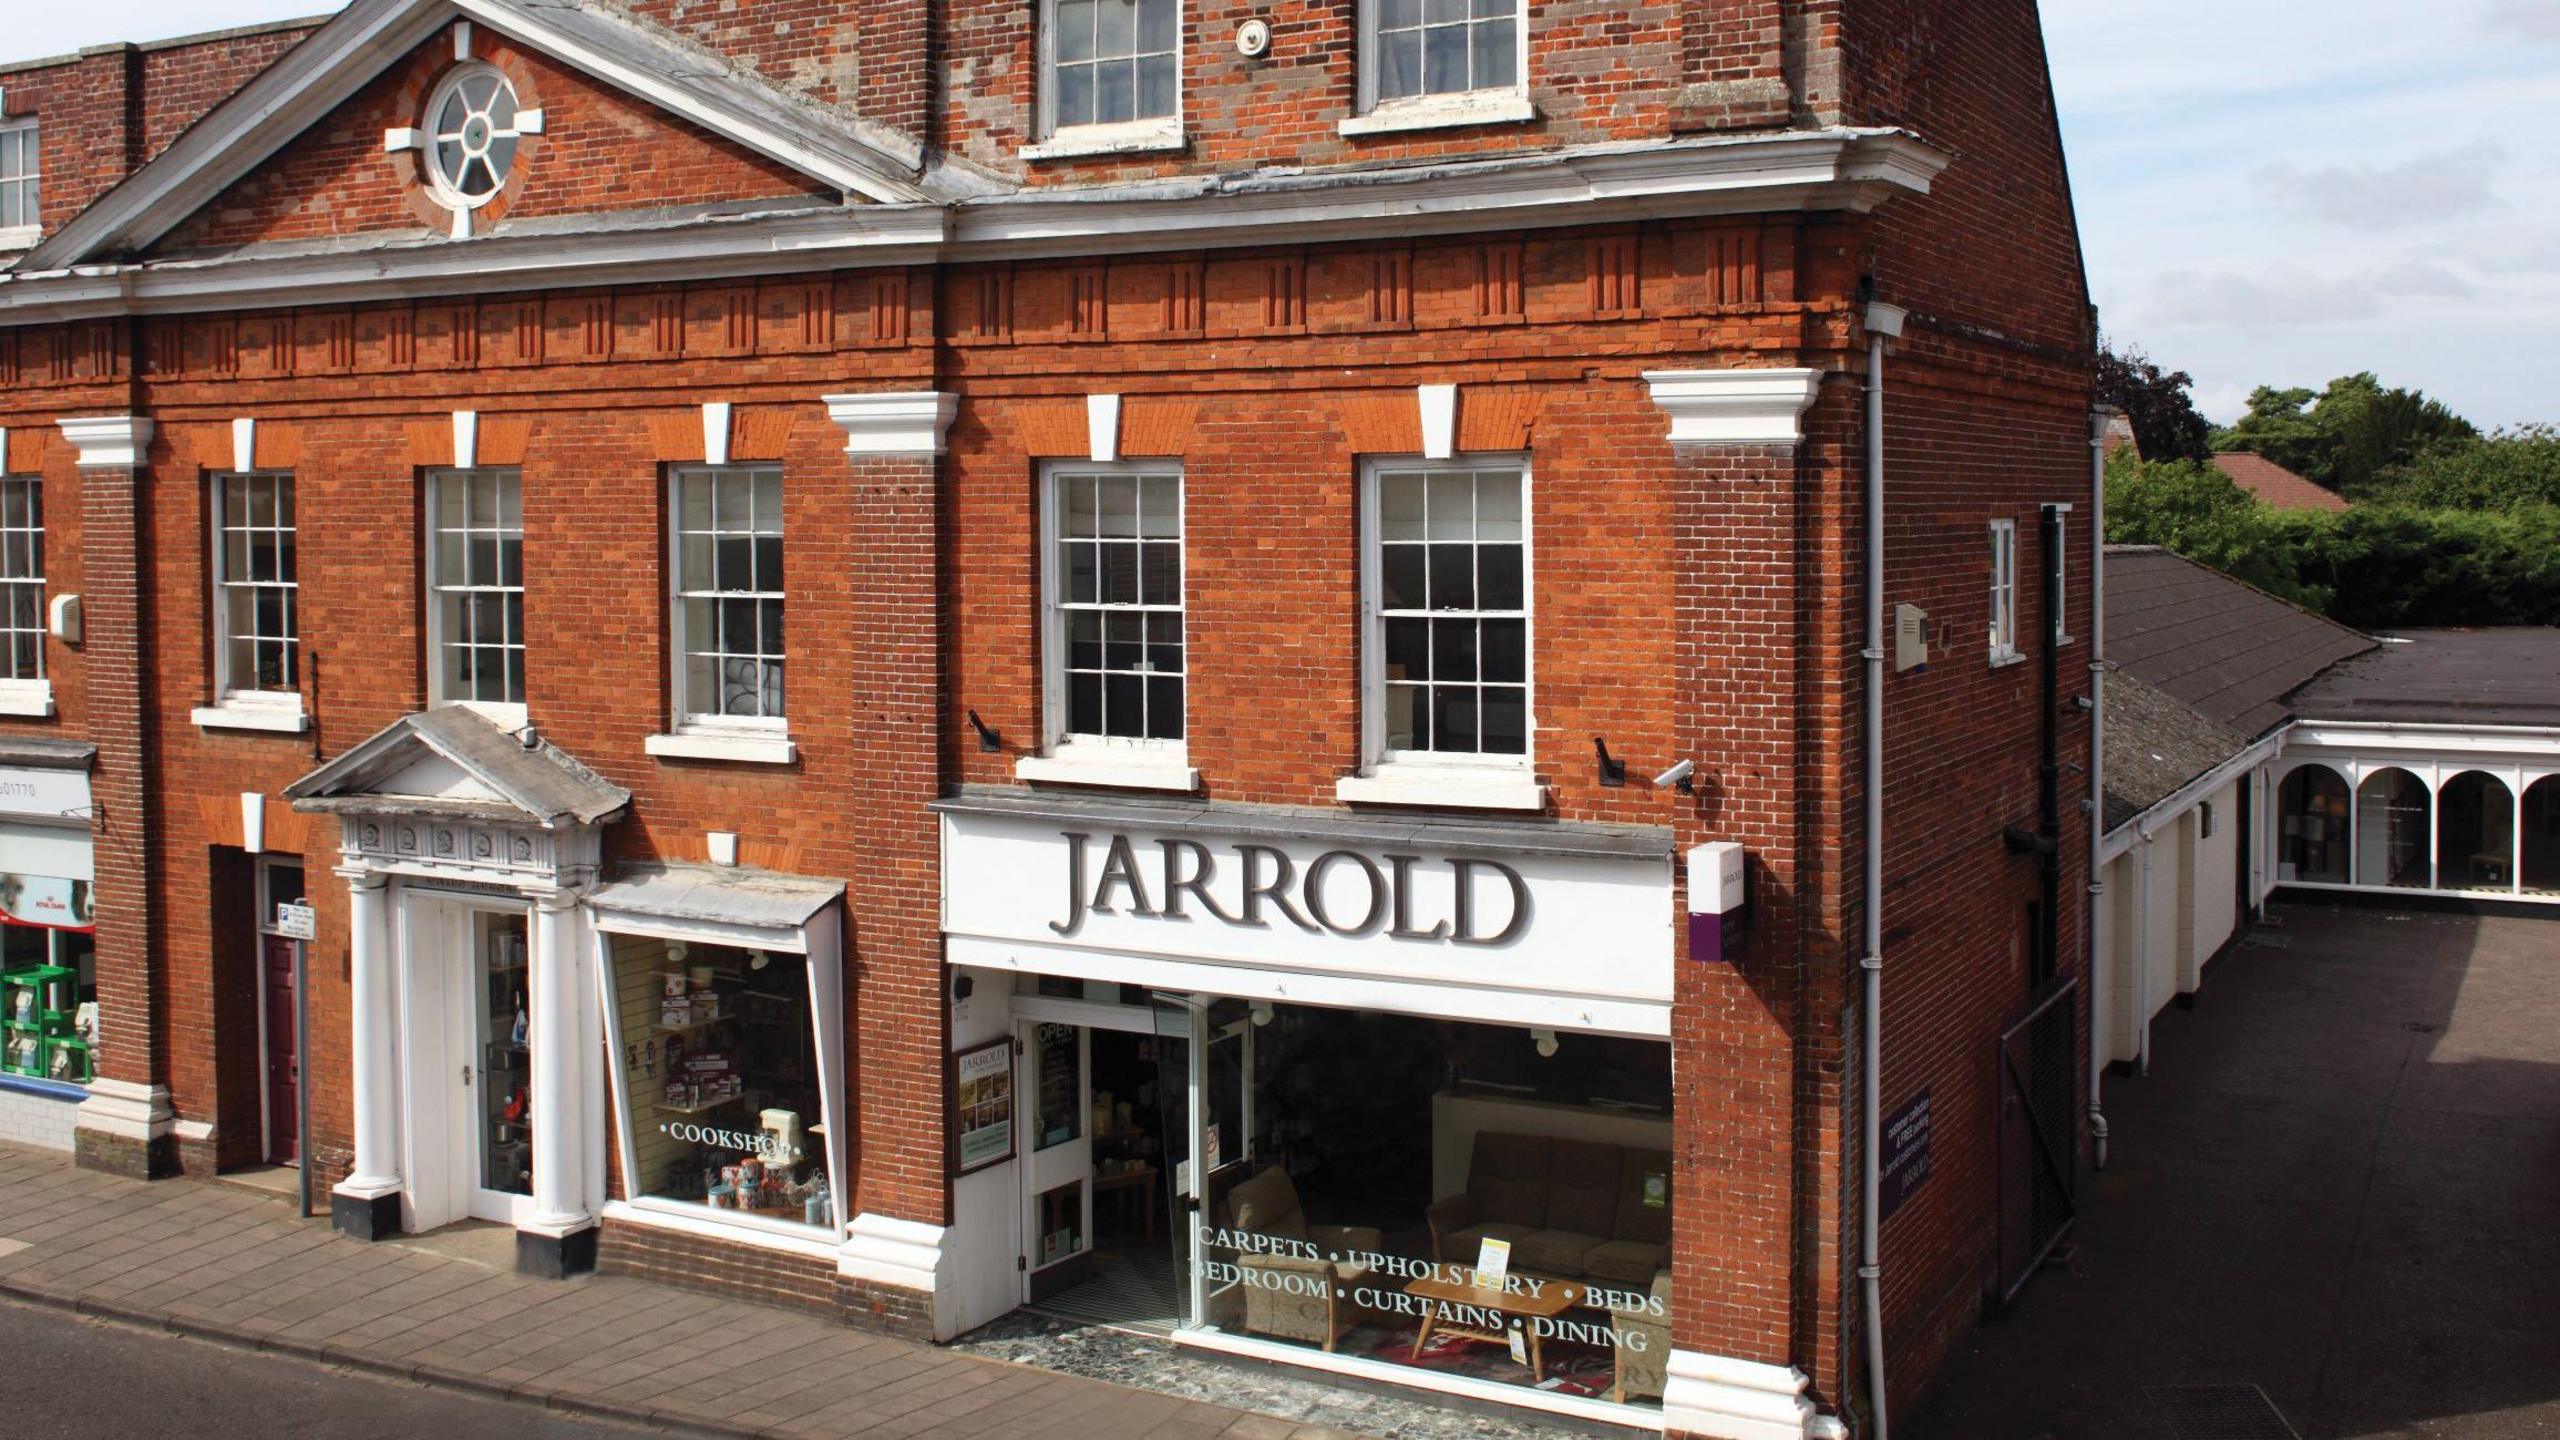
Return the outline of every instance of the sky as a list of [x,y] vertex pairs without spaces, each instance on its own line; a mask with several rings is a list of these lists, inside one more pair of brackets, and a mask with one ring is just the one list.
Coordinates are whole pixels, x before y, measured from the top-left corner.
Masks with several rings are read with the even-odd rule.
[[[2092,287],[2109,337],[2195,376],[2197,403],[2217,421],[2235,417],[2257,385],[2317,387],[2336,375],[2371,369],[2390,384],[2422,388],[2484,426],[2560,421],[2560,146],[2560,0],[2165,0],[2045,0],[2046,29]],[[331,10],[328,0],[120,0],[95,6],[14,2],[0,63],[117,39],[148,39]]]

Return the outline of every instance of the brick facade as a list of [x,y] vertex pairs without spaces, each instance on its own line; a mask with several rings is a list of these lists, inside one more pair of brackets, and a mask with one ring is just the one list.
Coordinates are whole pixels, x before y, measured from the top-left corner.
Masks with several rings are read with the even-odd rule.
[[[706,831],[736,833],[748,865],[844,880],[851,1209],[931,1226],[953,1222],[945,1130],[948,1015],[934,800],[963,785],[1007,787],[1042,735],[1039,469],[1088,453],[1087,395],[1121,396],[1121,452],[1183,465],[1189,757],[1209,801],[1326,808],[1361,761],[1359,462],[1422,449],[1415,386],[1456,384],[1458,451],[1529,457],[1537,764],[1552,820],[1666,827],[1677,845],[1739,840],[1752,855],[1753,941],[1735,965],[1676,964],[1675,1340],[1684,1349],[1801,1370],[1823,1412],[1864,1413],[1857,1268],[1865,369],[1861,282],[1914,316],[1887,361],[1888,595],[1929,613],[1931,664],[1888,679],[1884,1110],[1929,1089],[1938,1121],[1934,1174],[1885,1229],[1887,1335],[1899,1403],[1919,1392],[1971,1322],[1993,1264],[1993,1036],[2025,1006],[2036,861],[2004,846],[2003,827],[2036,825],[2038,666],[1986,663],[1990,519],[2018,522],[2019,631],[2032,662],[2041,632],[2037,507],[2087,500],[2090,322],[2031,5],[2011,0],[1951,16],[1868,0],[1566,1],[1531,6],[1533,122],[1345,137],[1357,87],[1354,0],[1189,9],[1182,152],[1031,163],[1034,4],[646,1],[638,15],[792,93],[1028,189],[1292,165],[1380,165],[1832,123],[1903,124],[1961,157],[1929,189],[1865,212],[1797,207],[1493,229],[1420,220],[1398,237],[1315,235],[1204,249],[1198,236],[770,273],[640,274],[611,287],[316,293],[287,310],[197,305],[117,319],[0,316],[0,412],[11,470],[46,478],[52,586],[85,595],[86,641],[48,649],[58,716],[0,727],[96,741],[98,970],[111,1079],[166,1086],[185,1144],[92,1157],[128,1170],[233,1167],[256,1159],[256,1074],[238,1030],[256,1002],[241,794],[268,795],[427,701],[422,476],[452,461],[453,411],[476,414],[481,461],[522,473],[529,719],[634,800],[606,837],[607,865],[707,859]],[[643,742],[668,728],[667,467],[703,459],[703,404],[731,405],[730,455],[784,467],[792,765],[655,758]],[[547,113],[491,226],[713,201],[805,202],[825,186],[492,31],[478,45]],[[410,154],[382,151],[452,59],[441,31],[365,81],[321,122],[170,231],[154,253],[440,233]],[[296,476],[306,733],[249,733],[195,722],[213,695],[207,479],[232,466],[236,419],[256,420],[256,464]],[[280,29],[35,67],[6,77],[9,112],[41,115],[54,230],[304,31]],[[325,1182],[353,1165],[349,918],[335,821],[269,802],[266,848],[303,856],[319,927],[310,951],[309,1149]],[[607,1268],[735,1286],[906,1333],[932,1333],[929,1303],[805,1259],[608,1223]],[[1824,373],[1798,444],[1672,447],[1647,371],[1788,368]],[[886,391],[956,395],[946,454],[851,456],[821,397]],[[157,428],[141,468],[80,468],[57,422],[98,413],[148,416]],[[1697,794],[1598,783],[1592,737],[1642,768],[1695,759]],[[2088,636],[2085,509],[2071,515],[2067,630]],[[2060,969],[2080,969],[2082,887],[2064,884]],[[1248,62],[1226,42],[1248,15],[1271,20],[1273,54]],[[2086,765],[2089,727],[2074,710],[2060,724],[2060,765]],[[124,143],[76,155],[73,137],[109,109]],[[2086,830],[2065,816],[2061,873],[2079,874]],[[2060,654],[2065,697],[2084,684],[2078,648]],[[969,711],[1005,738],[983,752]]]

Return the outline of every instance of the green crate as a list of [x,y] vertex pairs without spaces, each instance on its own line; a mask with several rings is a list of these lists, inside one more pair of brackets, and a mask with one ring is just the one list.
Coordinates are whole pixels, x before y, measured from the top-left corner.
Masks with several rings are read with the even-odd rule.
[[68,1083],[85,1084],[94,1078],[93,1062],[87,1042],[75,1038],[47,1039],[44,1045],[45,1078]]
[[37,1025],[48,1012],[69,1016],[78,1006],[78,972],[68,967],[40,965],[0,974],[0,1022],[16,1025]]

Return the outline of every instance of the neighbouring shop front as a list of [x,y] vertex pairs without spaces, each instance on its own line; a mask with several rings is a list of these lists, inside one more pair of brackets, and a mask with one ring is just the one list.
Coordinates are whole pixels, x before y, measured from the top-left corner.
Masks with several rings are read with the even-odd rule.
[[348,902],[354,1164],[331,1198],[337,1228],[366,1239],[478,1219],[514,1228],[520,1270],[552,1276],[593,1268],[601,1225],[621,1222],[829,1258],[842,1235],[844,1023],[841,883],[709,864],[603,867],[602,828],[626,814],[631,797],[528,729],[508,730],[464,708],[409,715],[287,789],[297,808],[339,818]]
[[94,966],[92,807],[89,776],[95,747],[81,742],[17,739],[0,744],[0,1140],[71,1150],[76,1110],[96,1072],[99,1031]]
[[1531,824],[1384,821],[1227,807],[987,796],[944,801],[945,927],[951,974],[954,1207],[963,1329],[1025,1304],[1059,1315],[1165,1334],[1188,1346],[1656,1429],[1670,1348],[1672,847],[1668,831]]

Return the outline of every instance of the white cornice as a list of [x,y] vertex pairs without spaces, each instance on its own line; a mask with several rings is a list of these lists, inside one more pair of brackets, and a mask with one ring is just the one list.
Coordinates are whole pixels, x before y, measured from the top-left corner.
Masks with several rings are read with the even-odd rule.
[[133,468],[138,466],[154,432],[154,421],[147,417],[123,415],[63,418],[58,423],[63,435],[76,451],[78,469]]
[[1671,217],[1871,209],[1898,193],[1923,193],[1947,159],[1904,133],[1844,130],[1602,147],[1397,169],[1310,173],[1296,170],[1085,188],[1060,187],[950,204],[862,205],[486,236],[464,241],[406,239],[358,248],[219,256],[0,274],[0,323],[25,323],[136,313],[175,313],[559,287],[711,279],[904,264],[1144,252],[1167,248],[1326,242],[1425,233],[1454,235]]
[[861,456],[937,456],[942,454],[948,429],[956,415],[959,397],[952,393],[927,391],[829,395],[822,397],[831,421],[844,429],[848,437],[845,453]]
[[1818,395],[1823,373],[1817,369],[1766,369],[1659,371],[1644,374],[1654,401],[1671,419],[1669,438],[1674,445],[1793,445],[1802,439],[1801,417]]

